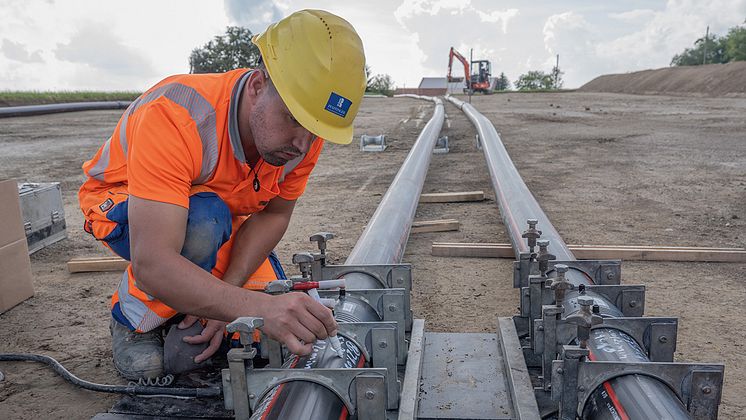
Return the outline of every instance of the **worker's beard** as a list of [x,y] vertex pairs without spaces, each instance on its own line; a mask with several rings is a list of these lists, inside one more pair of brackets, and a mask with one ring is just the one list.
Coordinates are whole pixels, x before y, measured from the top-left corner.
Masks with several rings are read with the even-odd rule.
[[263,160],[272,166],[283,166],[288,162],[287,158],[280,156],[281,153],[287,153],[293,155],[299,155],[300,151],[292,145],[288,145],[273,149],[268,149],[267,140],[271,131],[268,126],[265,115],[267,106],[266,102],[268,98],[261,98],[256,104],[249,118],[250,128],[257,151]]

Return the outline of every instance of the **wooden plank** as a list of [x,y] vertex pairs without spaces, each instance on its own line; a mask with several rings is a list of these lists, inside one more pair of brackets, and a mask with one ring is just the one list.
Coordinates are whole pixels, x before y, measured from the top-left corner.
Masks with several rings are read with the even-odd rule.
[[470,202],[481,201],[485,200],[483,191],[468,191],[466,192],[454,192],[421,194],[419,202],[422,203],[439,203],[462,202]]
[[71,273],[90,272],[98,272],[121,271],[125,270],[130,262],[118,257],[83,257],[71,259],[67,264],[68,271]]
[[420,221],[413,222],[411,230],[411,233],[440,232],[449,231],[458,231],[460,228],[460,222],[455,219],[444,219],[442,220]]
[[[631,261],[681,261],[704,262],[746,262],[746,248],[714,248],[641,246],[636,248],[631,246],[595,245],[569,245],[570,249],[578,259],[619,259]],[[432,246],[432,256],[459,257],[506,258],[515,258],[514,253],[510,244],[486,243],[450,243],[434,242]]]

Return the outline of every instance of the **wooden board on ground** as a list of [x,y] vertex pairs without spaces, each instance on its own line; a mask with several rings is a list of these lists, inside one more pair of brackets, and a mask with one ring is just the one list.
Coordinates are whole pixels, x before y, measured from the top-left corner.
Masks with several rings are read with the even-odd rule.
[[483,191],[468,191],[466,192],[454,192],[421,194],[419,202],[422,203],[439,203],[462,202],[469,202],[482,201],[485,199]]
[[[612,245],[568,245],[576,258],[583,260],[592,259],[619,259],[631,261],[680,261],[703,262],[746,262],[746,249],[742,248],[683,247]],[[459,257],[500,258],[515,258],[511,244],[487,243],[452,243],[434,242],[432,246],[432,256]]]
[[116,256],[108,256],[106,257],[90,257],[74,258],[67,262],[68,271],[71,273],[90,272],[124,271],[130,262]]
[[444,219],[442,220],[420,221],[413,222],[411,230],[411,233],[440,232],[449,231],[458,231],[460,228],[460,222],[455,219]]

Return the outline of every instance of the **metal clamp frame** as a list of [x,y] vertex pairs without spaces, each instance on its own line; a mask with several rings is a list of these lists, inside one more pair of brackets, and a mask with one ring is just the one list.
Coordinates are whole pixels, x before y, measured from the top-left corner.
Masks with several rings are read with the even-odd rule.
[[[271,399],[265,397],[283,383],[298,381],[304,381],[318,384],[330,390],[344,403],[350,413],[357,413],[359,419],[384,419],[387,406],[387,397],[386,384],[387,368],[349,368],[282,369],[266,368],[264,369],[247,369],[241,374],[245,379],[246,387],[243,396],[233,385],[237,378],[232,372],[228,375],[223,371],[224,390],[226,409],[234,409],[236,419],[248,419],[252,412],[256,411],[260,402]],[[248,412],[239,411],[238,402],[245,399],[250,408]],[[226,388],[226,378],[228,383]]]
[[385,368],[389,372],[386,377],[387,409],[398,409],[399,401],[399,384],[397,378],[397,368],[398,352],[396,322],[362,322],[356,323],[338,322],[338,334],[352,341],[361,351],[366,360],[369,360],[374,368]]
[[[373,278],[381,284],[382,288],[392,289],[395,288],[401,288],[406,290],[405,309],[406,332],[411,331],[413,315],[411,311],[410,296],[412,288],[412,281],[411,264],[381,264],[359,265],[330,265],[318,264],[313,267],[317,270],[312,271],[312,279],[317,280],[343,278],[346,274],[359,273],[365,274]],[[316,272],[320,272],[317,278]]]
[[649,376],[666,384],[686,406],[693,419],[716,419],[722,391],[724,368],[722,364],[674,363],[666,362],[656,362],[642,363],[591,361],[586,360],[589,351],[576,346],[563,346],[563,358],[553,362],[552,389],[552,398],[560,403],[560,418],[574,418],[581,413],[591,394],[605,382],[620,376],[635,374]]
[[[579,270],[584,273],[598,285],[619,285],[621,281],[621,260],[576,260],[568,261],[550,260],[548,263],[549,271],[552,271],[554,266],[558,264],[562,264],[566,265],[571,269]],[[532,253],[525,252],[520,254],[518,260],[514,262],[514,279],[513,284],[514,288],[530,287],[529,275],[530,276],[539,274],[538,269],[538,264],[534,261]]]
[[[357,298],[366,302],[377,311],[383,321],[392,321],[396,323],[397,327],[396,331],[397,335],[397,363],[402,364],[406,363],[407,352],[407,348],[405,340],[407,329],[407,316],[412,316],[406,304],[409,295],[405,289],[359,289],[346,291],[346,295]],[[319,290],[320,297],[337,297],[339,292],[332,290]]]
[[645,303],[645,285],[587,285],[585,290],[589,295],[594,293],[602,296],[615,305],[622,312],[625,317],[641,317],[644,315]]
[[[652,362],[673,362],[676,345],[678,319],[669,317],[622,317],[620,318],[604,318],[603,323],[592,327],[592,329],[605,328],[615,329],[625,333],[635,340],[640,347],[644,349]],[[547,321],[537,319],[535,323],[535,353],[540,354],[547,352],[550,356],[559,354],[561,346],[568,345],[577,338],[577,326],[562,319],[556,320],[549,316]],[[553,331],[554,341],[548,339],[547,326],[551,326],[548,330]]]

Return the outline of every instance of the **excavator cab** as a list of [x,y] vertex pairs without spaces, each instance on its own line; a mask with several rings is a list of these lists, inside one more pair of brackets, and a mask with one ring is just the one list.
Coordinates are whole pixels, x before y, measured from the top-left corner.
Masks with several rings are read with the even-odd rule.
[[491,62],[486,60],[471,61],[471,87],[473,91],[487,93],[490,89],[491,79],[490,81],[491,73]]

